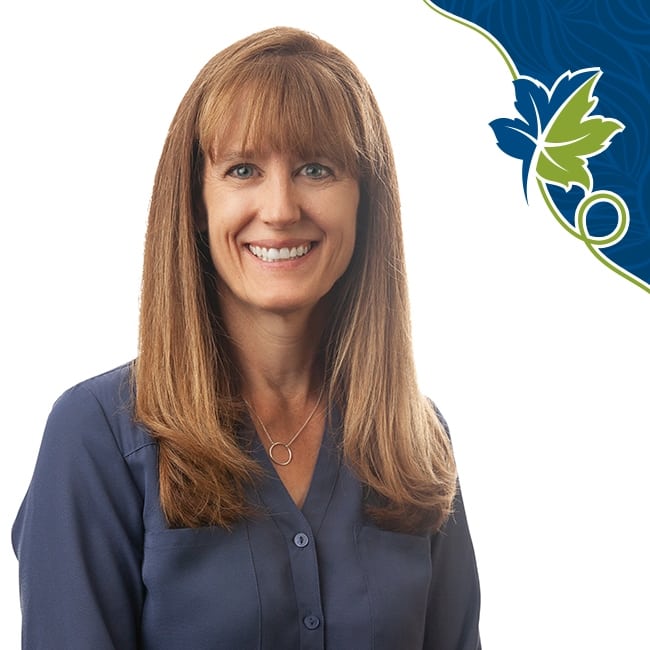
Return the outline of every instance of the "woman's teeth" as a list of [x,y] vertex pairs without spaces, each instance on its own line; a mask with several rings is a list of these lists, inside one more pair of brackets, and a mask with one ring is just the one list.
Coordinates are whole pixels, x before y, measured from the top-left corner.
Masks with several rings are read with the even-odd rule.
[[289,247],[277,248],[268,248],[250,245],[248,247],[251,252],[258,258],[266,262],[271,262],[295,259],[308,253],[311,248],[311,244],[308,244],[290,248]]

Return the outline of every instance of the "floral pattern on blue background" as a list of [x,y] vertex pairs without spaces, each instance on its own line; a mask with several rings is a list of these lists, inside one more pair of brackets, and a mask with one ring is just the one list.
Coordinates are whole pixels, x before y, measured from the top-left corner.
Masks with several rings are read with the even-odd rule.
[[499,147],[507,154],[522,160],[522,180],[526,194],[536,185],[553,215],[567,231],[584,242],[591,252],[611,269],[650,293],[650,108],[650,5],[644,0],[540,0],[529,2],[518,0],[445,0],[435,3],[425,0],[426,4],[439,13],[478,30],[500,50],[514,83],[517,117],[496,116],[491,123]]

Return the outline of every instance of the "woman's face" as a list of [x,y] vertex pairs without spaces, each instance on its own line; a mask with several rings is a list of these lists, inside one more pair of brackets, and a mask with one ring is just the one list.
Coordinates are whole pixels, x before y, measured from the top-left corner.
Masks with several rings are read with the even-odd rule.
[[206,159],[202,192],[211,256],[220,280],[220,300],[224,311],[234,304],[251,312],[259,310],[281,314],[304,311],[307,315],[346,270],[354,251],[359,189],[357,180],[325,158],[303,159],[291,153],[271,151],[242,151],[235,140],[221,147],[214,160]]

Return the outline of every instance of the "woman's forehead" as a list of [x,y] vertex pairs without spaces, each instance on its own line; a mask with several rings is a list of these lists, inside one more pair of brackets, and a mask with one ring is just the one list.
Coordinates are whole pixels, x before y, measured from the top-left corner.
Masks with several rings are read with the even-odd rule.
[[350,164],[351,153],[350,146],[346,146],[344,138],[332,138],[332,132],[328,129],[317,130],[307,129],[303,131],[290,125],[272,124],[256,121],[251,124],[234,118],[228,125],[223,127],[214,134],[206,149],[211,161],[223,163],[266,158],[274,154],[286,155],[295,158],[323,157],[353,170],[357,165]]
[[236,85],[230,84],[211,96],[202,111],[199,137],[204,152],[212,158],[223,155],[225,151],[268,151],[291,152],[303,157],[323,155],[338,162],[352,172],[356,167],[360,146],[357,120],[347,98],[339,86],[329,92],[321,84],[293,79],[281,74],[274,85],[261,76]]

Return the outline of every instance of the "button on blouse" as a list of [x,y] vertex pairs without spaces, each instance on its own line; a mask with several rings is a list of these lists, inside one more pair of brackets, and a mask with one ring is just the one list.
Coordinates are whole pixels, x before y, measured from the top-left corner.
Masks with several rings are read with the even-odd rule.
[[309,542],[309,538],[306,534],[301,532],[296,534],[293,539],[295,545],[300,548],[304,548]]

